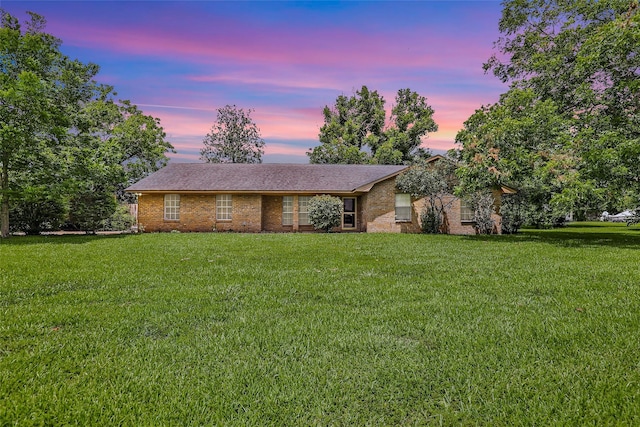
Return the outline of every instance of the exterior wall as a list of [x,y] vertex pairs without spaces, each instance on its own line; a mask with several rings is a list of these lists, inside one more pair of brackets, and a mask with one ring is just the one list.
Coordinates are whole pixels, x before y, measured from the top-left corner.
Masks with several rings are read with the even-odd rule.
[[[363,231],[372,232],[409,233],[421,233],[420,215],[426,202],[423,198],[412,202],[412,222],[395,222],[395,195],[397,191],[395,187],[395,177],[377,184],[365,195],[361,198],[363,207],[362,219],[366,227]],[[476,234],[473,222],[461,222],[461,201],[452,195],[443,201],[452,205],[445,211],[446,216],[444,225],[445,231],[450,234],[467,235]],[[501,232],[501,216],[495,213],[491,216],[496,225],[494,232],[498,234]],[[496,200],[495,211],[499,211],[501,191],[497,190],[493,192]]]
[[[262,230],[262,196],[258,195],[234,195],[232,197],[232,221],[216,221],[215,226],[215,231],[259,232]],[[213,197],[215,204],[215,196],[211,196]],[[215,219],[215,211],[214,216]]]
[[[468,235],[476,234],[473,222],[461,222],[461,200],[452,195],[447,197],[442,201],[446,204],[452,203],[445,211],[445,215],[444,231],[449,234]],[[413,204],[420,213],[427,202],[425,199],[418,200]]]
[[144,230],[149,232],[178,230],[179,231],[212,231],[215,224],[215,196],[209,195],[180,195],[180,220],[164,220],[164,194],[144,194],[138,197],[138,223]]
[[[272,232],[292,232],[294,229],[293,225],[286,226],[282,224],[282,203],[283,199],[282,196],[262,196],[262,230]],[[297,200],[294,200],[294,221],[296,220],[297,216],[295,213],[297,210]]]
[[[262,226],[263,231],[274,232],[322,232],[322,230],[315,230],[312,225],[299,225],[298,221],[298,196],[293,195],[293,225],[282,225],[282,196],[262,196]],[[362,220],[362,197],[356,197],[356,228],[352,229],[344,229],[340,226],[332,229],[332,232],[355,232],[366,231],[365,223]]]
[[361,231],[374,232],[411,233],[420,231],[418,220],[419,215],[414,206],[412,210],[412,218],[411,222],[395,222],[395,197],[396,191],[394,177],[376,184],[366,195],[361,197],[362,213],[361,217],[365,228]]
[[[138,201],[138,223],[146,231],[151,232],[176,230],[187,232],[231,231],[244,232],[253,232],[268,231],[277,232],[314,231],[313,226],[298,226],[297,197],[294,195],[294,223],[290,226],[282,226],[282,196],[240,195],[232,195],[232,221],[216,221],[216,196],[211,194],[198,195],[188,194],[180,194],[180,220],[164,220],[164,194],[143,194]],[[412,202],[412,220],[408,222],[395,222],[395,177],[377,184],[367,193],[357,198],[357,219],[356,228],[352,230],[343,230],[339,227],[333,230],[337,232],[344,231],[408,233],[417,233],[421,231],[419,216],[425,203],[424,199]],[[446,212],[446,231],[451,234],[476,234],[472,222],[460,222],[460,200],[450,195],[451,206]],[[492,216],[496,224],[494,232],[501,233],[501,216],[495,213]],[[499,209],[500,193],[494,195],[496,202],[495,211]]]
[[204,195],[180,194],[180,220],[164,220],[164,194],[144,194],[138,198],[138,223],[146,231],[151,232],[176,230],[187,232],[229,231],[254,232],[261,232],[261,213],[262,209],[261,196],[257,195],[232,195],[232,221],[216,221],[216,196],[210,194]]
[[[446,204],[451,203],[448,209],[445,210],[446,217],[444,227],[446,233],[458,235],[472,235],[477,234],[472,221],[461,221],[461,200],[452,195],[442,200]],[[495,224],[494,231],[495,234],[501,234],[501,216],[495,212],[499,209],[499,197],[498,197],[494,206],[494,212],[492,218]],[[414,211],[421,212],[426,202],[425,198],[414,202]]]

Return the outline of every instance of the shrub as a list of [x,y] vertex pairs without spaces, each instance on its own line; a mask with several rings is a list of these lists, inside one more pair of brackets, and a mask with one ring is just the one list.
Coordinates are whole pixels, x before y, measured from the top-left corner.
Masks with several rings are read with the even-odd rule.
[[523,202],[520,196],[516,194],[512,195],[503,195],[500,209],[500,213],[502,217],[501,229],[503,234],[513,234],[517,233],[524,223],[525,219],[525,211]]
[[98,190],[92,191],[87,190],[78,192],[72,200],[69,216],[69,220],[75,227],[88,233],[94,233],[103,226],[103,221],[111,217],[117,209],[117,203],[114,193]]
[[495,201],[493,195],[489,192],[475,192],[470,199],[470,203],[474,213],[474,227],[477,234],[491,234],[494,229],[495,223],[491,216],[492,216],[494,203]]
[[57,195],[35,189],[28,189],[23,194],[21,198],[14,201],[10,210],[10,229],[12,232],[19,231],[32,235],[38,235],[41,231],[52,230],[57,230],[64,221],[67,215],[68,210],[66,201]]
[[108,218],[102,222],[101,229],[109,231],[119,231],[130,230],[135,223],[135,217],[130,213],[128,205],[119,203],[114,213]]
[[429,205],[430,206],[425,206],[421,213],[421,231],[424,233],[433,234],[437,234],[441,232],[442,216],[438,210],[433,207]]
[[328,195],[313,196],[309,201],[308,207],[309,215],[309,220],[315,229],[321,229],[328,233],[333,227],[340,226],[342,220],[343,210],[343,203],[340,198]]

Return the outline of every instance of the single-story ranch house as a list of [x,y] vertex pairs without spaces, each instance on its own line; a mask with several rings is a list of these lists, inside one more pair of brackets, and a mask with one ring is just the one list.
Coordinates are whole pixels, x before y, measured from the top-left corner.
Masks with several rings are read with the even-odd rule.
[[[262,164],[172,163],[129,187],[126,191],[138,195],[138,225],[146,231],[193,231],[283,232],[314,231],[309,221],[307,205],[310,198],[316,195],[327,194],[339,197],[343,200],[344,211],[341,226],[334,231],[377,232],[420,232],[419,215],[422,208],[422,200],[413,200],[408,194],[398,193],[394,179],[409,166],[390,165],[263,164]],[[474,234],[473,213],[456,198],[447,213],[448,231],[453,234]],[[500,217],[496,214],[496,232],[500,230]]]

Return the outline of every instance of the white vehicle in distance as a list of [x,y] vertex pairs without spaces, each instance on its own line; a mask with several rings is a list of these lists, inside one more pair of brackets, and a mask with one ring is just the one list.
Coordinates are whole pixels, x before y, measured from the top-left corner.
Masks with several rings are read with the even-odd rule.
[[612,222],[626,222],[633,218],[635,214],[631,211],[627,210],[622,212],[615,215],[610,215],[608,216],[608,220]]

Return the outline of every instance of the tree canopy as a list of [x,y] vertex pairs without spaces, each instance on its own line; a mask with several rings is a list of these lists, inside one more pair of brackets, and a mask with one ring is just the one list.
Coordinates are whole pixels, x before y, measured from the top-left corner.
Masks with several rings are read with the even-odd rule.
[[371,91],[364,85],[360,90],[350,97],[339,95],[333,108],[327,106],[323,109],[324,123],[320,130],[319,137],[320,145],[307,152],[311,163],[327,163],[360,164],[372,163],[381,164],[400,164],[410,161],[417,155],[428,155],[427,151],[420,148],[423,139],[430,132],[437,131],[437,126],[432,117],[434,112],[425,98],[407,88],[398,91],[391,113],[390,122],[387,123],[384,98],[375,91]]
[[[94,80],[99,70],[96,64],[84,64],[61,53],[61,40],[45,32],[46,20],[35,13],[29,13],[30,19],[22,25],[17,18],[3,11],[1,17],[0,41],[0,236],[7,236],[10,229],[10,210],[20,218],[15,224],[29,222],[28,230],[36,231],[45,223],[58,222],[46,216],[54,212],[65,216],[73,199],[85,199],[87,195],[113,198],[117,190],[123,190],[127,185],[166,164],[165,152],[174,148],[164,140],[165,135],[157,119],[145,115],[128,101],[116,101],[113,88],[98,83]],[[89,202],[89,211],[96,201]]]
[[425,199],[426,201],[420,214],[423,233],[439,233],[448,232],[446,213],[447,209],[451,206],[454,200],[451,196],[453,194],[456,183],[454,173],[456,164],[448,159],[444,158],[430,162],[420,158],[408,169],[399,175],[396,179],[396,188],[402,192],[407,193],[414,199]]
[[234,105],[227,105],[217,110],[217,120],[213,125],[210,132],[203,141],[204,146],[201,150],[201,159],[211,163],[261,163],[265,144],[261,137],[259,128],[251,118],[252,109],[245,110]]
[[503,95],[496,105],[480,108],[466,123],[456,139],[462,146],[461,154],[464,164],[460,172],[467,184],[475,179],[496,182],[510,181],[512,185],[523,187],[539,205],[551,209],[556,206],[564,210],[620,209],[640,195],[640,12],[637,0],[616,0],[596,2],[585,0],[567,2],[556,0],[505,0],[499,27],[502,35],[496,43],[498,51],[483,67],[511,86],[509,92]]

